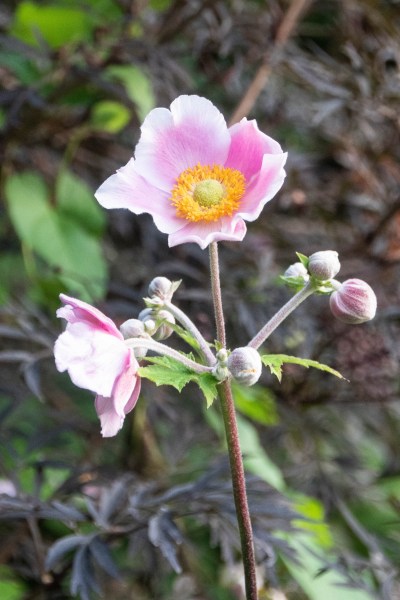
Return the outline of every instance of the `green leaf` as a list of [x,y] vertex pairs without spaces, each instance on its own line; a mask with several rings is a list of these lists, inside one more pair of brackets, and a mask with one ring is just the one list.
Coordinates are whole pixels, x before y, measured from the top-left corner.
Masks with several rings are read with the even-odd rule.
[[58,48],[65,44],[75,42],[80,42],[90,40],[92,32],[93,24],[89,14],[85,10],[61,6],[37,4],[26,0],[18,4],[14,17],[14,21],[11,29],[11,33],[27,44],[36,45],[40,45],[41,38],[53,48]]
[[148,366],[140,367],[138,372],[140,376],[148,379],[153,382],[158,386],[163,385],[169,385],[181,392],[183,388],[190,382],[194,382],[198,384],[206,399],[208,408],[210,406],[217,395],[217,390],[216,386],[218,382],[211,373],[207,373],[199,374],[192,371],[183,365],[178,361],[166,356],[160,357],[146,357],[146,360],[154,364]]
[[282,554],[281,558],[286,565],[290,573],[299,584],[306,594],[309,600],[374,600],[375,596],[370,595],[367,591],[356,589],[350,586],[344,575],[334,570],[324,570],[326,563],[333,562],[338,558],[327,553],[321,554],[321,549],[310,536],[298,533],[287,538],[290,545],[296,552],[300,564],[295,564]]
[[156,102],[151,82],[147,76],[139,67],[130,65],[114,65],[109,67],[106,71],[110,76],[120,81],[124,86],[128,97],[136,104],[138,117],[142,121],[155,106]]
[[21,578],[16,579],[12,569],[5,566],[0,566],[0,597],[6,600],[22,600],[26,597],[27,589],[25,584],[21,580]]
[[56,192],[57,204],[62,214],[73,219],[80,228],[84,228],[90,233],[96,236],[100,236],[104,232],[106,224],[106,220],[104,212],[95,199],[93,193],[84,181],[66,169],[61,171],[57,179],[56,186]]
[[293,356],[282,354],[273,354],[269,355],[264,355],[260,357],[264,365],[270,368],[271,373],[277,377],[280,382],[282,378],[282,364],[295,364],[300,365],[306,368],[312,367],[329,373],[341,379],[345,379],[338,371],[322,363],[309,359],[305,359]]
[[310,258],[303,254],[302,253],[296,252],[296,254],[299,260],[304,266],[307,270],[308,269],[309,259]]
[[258,433],[255,427],[248,421],[237,413],[237,419],[241,448],[243,455],[245,468],[256,475],[261,478],[279,491],[285,490],[285,482],[281,471],[277,465],[271,460],[263,448],[260,442]]
[[25,244],[50,266],[60,272],[60,277],[67,288],[80,294],[82,298],[89,301],[104,294],[107,275],[107,269],[98,240],[84,229],[81,222],[76,222],[55,207],[50,204],[48,191],[42,178],[35,173],[27,172],[7,178],[5,190],[11,220],[21,240]]
[[262,386],[255,385],[251,387],[240,386],[232,382],[232,388],[236,407],[239,412],[249,418],[263,425],[276,425],[279,420],[277,412],[276,405],[273,393],[269,389]]
[[200,350],[200,346],[198,340],[184,328],[177,324],[175,324],[169,323],[169,325],[178,336],[182,339],[196,351],[199,352]]
[[127,107],[119,102],[109,100],[105,100],[96,103],[93,107],[91,112],[90,121],[91,126],[95,129],[98,130],[113,134],[117,133],[123,129],[129,122],[131,118],[131,114]]

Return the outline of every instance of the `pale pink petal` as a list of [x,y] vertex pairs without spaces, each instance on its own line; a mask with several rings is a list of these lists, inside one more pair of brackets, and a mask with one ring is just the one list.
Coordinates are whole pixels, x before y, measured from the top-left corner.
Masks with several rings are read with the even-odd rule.
[[176,216],[176,210],[172,205],[170,201],[170,193],[165,192],[150,184],[137,173],[134,159],[131,159],[126,165],[117,171],[117,173],[109,177],[96,191],[95,196],[100,204],[106,208],[126,208],[136,214],[148,213],[152,215],[154,221],[158,229],[164,233],[171,233],[182,227],[182,220]]
[[216,222],[205,223],[203,222],[190,222],[180,230],[173,234],[169,235],[168,242],[170,247],[184,243],[193,242],[199,244],[203,250],[213,241],[241,241],[244,237],[246,233],[246,226],[242,218],[234,217],[224,217]]
[[106,331],[122,340],[124,338],[112,320],[105,315],[99,310],[83,301],[68,296],[64,294],[60,294],[60,300],[66,305],[57,310],[57,317],[66,319],[70,323],[80,322],[85,321],[100,329]]
[[126,367],[129,362],[129,350],[119,338],[94,328],[90,324],[77,322],[68,325],[66,331],[60,335],[55,344],[54,352],[57,369],[62,372],[67,370],[71,379],[75,385],[92,391],[105,396],[110,396],[116,379]]
[[109,397],[96,396],[95,403],[95,407],[101,423],[101,433],[103,437],[114,437],[122,427],[124,419],[124,416],[119,415],[115,410],[113,399]]
[[264,156],[261,170],[258,176],[254,178],[246,190],[244,198],[241,201],[237,215],[249,221],[253,221],[257,219],[266,203],[274,197],[281,187],[286,174],[284,168],[287,157],[287,153],[273,155],[269,154]]
[[122,416],[128,412],[126,408],[129,402],[132,403],[132,396],[135,391],[135,403],[137,400],[140,389],[140,379],[137,375],[137,372],[139,365],[134,356],[132,350],[130,352],[130,361],[125,370],[124,370],[116,381],[112,394],[114,401],[114,405],[116,412]]
[[223,165],[228,155],[230,141],[230,137],[224,117],[220,112],[209,100],[196,96],[180,96],[171,105],[171,112],[164,109],[155,109],[148,114],[141,128],[141,136],[135,150],[136,166],[137,172],[150,183],[166,192],[170,192],[177,178],[184,170],[197,164],[208,165],[218,164]]
[[248,181],[261,170],[264,154],[278,154],[282,155],[282,150],[279,144],[274,140],[260,131],[255,120],[249,121],[245,118],[228,129],[231,136],[231,141],[229,153],[225,166],[238,170],[243,173]]
[[124,421],[125,415],[129,413],[135,406],[140,392],[141,382],[140,378],[136,376],[138,365],[134,358],[129,368],[123,372],[117,381],[111,397],[106,397],[98,395],[95,400],[95,408],[101,422],[103,437],[112,437],[121,429]]

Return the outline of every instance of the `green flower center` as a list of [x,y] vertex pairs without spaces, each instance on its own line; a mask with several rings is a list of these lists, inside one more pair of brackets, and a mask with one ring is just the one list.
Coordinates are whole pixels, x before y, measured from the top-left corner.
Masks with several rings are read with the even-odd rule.
[[193,200],[199,205],[203,207],[211,207],[219,204],[225,195],[225,188],[220,182],[215,179],[206,179],[196,184],[193,193]]

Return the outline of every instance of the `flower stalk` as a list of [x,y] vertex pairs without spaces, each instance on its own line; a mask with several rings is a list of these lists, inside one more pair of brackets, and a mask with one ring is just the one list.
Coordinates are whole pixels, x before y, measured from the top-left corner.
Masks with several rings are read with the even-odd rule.
[[150,338],[137,337],[139,338],[129,338],[125,340],[125,343],[128,347],[133,349],[138,348],[145,348],[160,355],[167,356],[176,360],[189,369],[199,374],[212,372],[212,368],[209,366],[203,365],[192,360],[183,354],[166,345],[165,345]]
[[[256,573],[256,566],[252,527],[247,497],[245,476],[235,409],[230,380],[226,378],[218,387],[228,449],[232,481],[234,499],[241,543],[243,565],[244,569],[246,596],[247,600],[258,600]],[[220,281],[217,243],[213,242],[210,246],[210,262],[212,294],[213,298],[218,340],[224,348],[226,344],[225,328]]]
[[257,349],[264,343],[273,332],[289,315],[292,312],[307,298],[314,293],[315,289],[313,284],[310,280],[306,285],[285,304],[264,326],[253,338],[248,344],[248,346]]
[[202,354],[208,365],[212,366],[216,364],[216,359],[206,340],[196,326],[186,314],[180,309],[176,306],[170,302],[164,302],[163,307],[171,313],[175,318],[197,341]]

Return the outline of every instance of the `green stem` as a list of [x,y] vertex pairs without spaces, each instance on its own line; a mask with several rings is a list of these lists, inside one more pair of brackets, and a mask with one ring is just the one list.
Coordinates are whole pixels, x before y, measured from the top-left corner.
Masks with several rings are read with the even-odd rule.
[[136,338],[129,338],[124,341],[127,346],[133,349],[136,348],[144,348],[161,355],[168,356],[176,360],[189,369],[197,373],[208,373],[212,372],[212,367],[203,365],[190,359],[186,356],[170,347],[160,343],[150,338],[145,338],[140,337]]
[[192,336],[196,339],[199,344],[200,349],[205,359],[210,366],[215,365],[216,359],[207,342],[202,335],[195,325],[185,313],[180,309],[176,306],[170,302],[165,302],[163,306],[166,309],[171,313]]
[[271,334],[283,321],[294,310],[308,297],[313,294],[314,288],[311,282],[309,282],[296,294],[275,314],[253,338],[248,344],[248,346],[257,349],[260,347]]
[[[218,387],[228,449],[235,505],[241,543],[242,555],[245,579],[246,600],[257,600],[256,566],[252,527],[247,499],[246,484],[235,409],[230,380],[226,379]],[[217,243],[213,242],[210,246],[210,261],[212,292],[216,321],[218,340],[225,348],[226,341],[224,319],[220,284]]]

